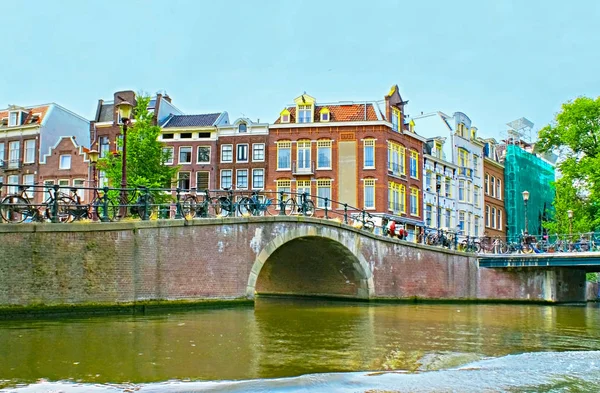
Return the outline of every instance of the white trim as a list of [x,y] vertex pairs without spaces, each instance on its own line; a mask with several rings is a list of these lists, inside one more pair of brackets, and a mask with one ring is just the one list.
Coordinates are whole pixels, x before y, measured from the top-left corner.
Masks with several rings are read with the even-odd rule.
[[[252,185],[251,189],[254,190],[264,190],[266,181],[265,176],[265,169],[263,168],[252,168],[251,172],[252,174]],[[262,171],[262,183],[263,183],[262,187],[258,188],[254,186],[254,172],[256,171]]]
[[[252,162],[265,162],[266,156],[266,143],[252,143]],[[263,159],[254,159],[254,146],[256,146],[257,145],[262,145],[263,147]]]
[[[243,190],[247,190],[251,187],[249,187],[250,184],[248,176],[249,174],[248,168],[244,168],[242,169],[236,169],[235,174],[236,185],[236,189]],[[246,186],[244,187],[240,187],[238,180],[238,174],[241,172],[246,172]]]
[[[238,163],[248,163],[250,158],[249,155],[249,143],[238,143],[237,145],[236,143],[235,154],[235,162]],[[247,147],[246,148],[245,150],[246,154],[246,159],[244,160],[242,159],[241,161],[239,158],[239,148],[243,146]]]
[[[193,162],[193,150],[192,146],[179,146],[178,153],[178,165],[191,165]],[[180,161],[181,157],[181,149],[184,148],[189,148],[190,150],[190,161],[188,162],[182,162]]]
[[222,190],[223,189],[222,180],[222,175],[224,171],[228,171],[231,172],[231,183],[229,187],[232,187],[233,185],[233,169],[221,169],[219,173],[219,183],[218,187]]
[[[199,164],[210,164],[211,162],[212,146],[210,145],[199,145],[198,144],[196,154],[197,158],[196,163]],[[209,150],[209,155],[208,153],[209,159],[210,160],[206,162],[204,161],[199,161],[199,149],[202,148],[208,148]]]
[[[234,161],[234,153],[233,144],[223,144],[221,145],[220,146],[220,153],[219,162],[222,163],[233,163]],[[231,160],[227,161],[224,161],[223,158],[223,148],[226,146],[230,146],[231,148]]]

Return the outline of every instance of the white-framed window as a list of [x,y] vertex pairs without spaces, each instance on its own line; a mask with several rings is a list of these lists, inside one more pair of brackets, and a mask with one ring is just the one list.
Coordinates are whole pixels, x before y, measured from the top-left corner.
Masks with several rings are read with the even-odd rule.
[[325,202],[325,198],[327,198],[327,208],[331,210],[331,191],[332,179],[318,179],[317,182],[317,207],[321,208],[325,208],[326,203]]
[[98,184],[99,188],[103,188],[107,186],[108,186],[108,179],[105,171],[99,171],[98,176]]
[[298,108],[298,122],[301,123],[307,123],[311,122],[312,105],[299,105]]
[[399,131],[400,119],[401,115],[400,110],[396,108],[392,108],[392,129],[395,131]]
[[220,187],[221,189],[230,188],[232,187],[232,170],[221,170],[220,177]]
[[485,191],[485,195],[490,195],[490,191],[489,186],[490,178],[489,174],[485,174],[485,179],[484,183]]
[[35,139],[29,139],[31,140],[26,140],[24,143],[25,154],[24,155],[24,163],[34,163],[35,161]]
[[324,111],[320,113],[320,121],[323,122],[328,122],[330,119],[330,113],[325,111]]
[[461,211],[463,210],[459,211],[458,226],[458,227],[460,231],[464,231],[466,229],[465,226],[465,211]]
[[239,162],[248,162],[248,144],[237,144],[237,156],[236,161]]
[[297,170],[306,172],[311,169],[311,140],[303,140],[297,142]]
[[491,227],[490,219],[490,215],[491,211],[490,212],[490,207],[491,206],[487,205],[485,207],[485,226],[487,227]]
[[69,187],[70,186],[70,182],[69,179],[60,179],[58,180],[58,184],[64,191],[64,189]]
[[317,140],[317,169],[331,169],[332,155],[332,140]]
[[479,207],[480,205],[480,187],[476,186],[474,186],[474,205],[475,207]]
[[221,162],[224,163],[233,162],[233,145],[229,144],[225,144],[227,145],[221,145]]
[[251,146],[253,147],[252,161],[255,162],[264,162],[265,158],[265,144],[263,143],[255,143]]
[[467,181],[466,184],[466,195],[467,201],[468,203],[472,203],[473,194],[472,193],[472,185],[470,181]]
[[103,158],[107,157],[110,151],[110,141],[108,136],[102,136],[98,138],[99,152],[99,158]]
[[277,170],[291,170],[291,141],[278,141],[277,144]]
[[197,163],[200,164],[210,164],[211,159],[211,147],[209,146],[198,146],[197,155]]
[[[34,174],[24,174],[23,177],[22,184],[32,186],[34,185]],[[33,198],[34,194],[34,189],[30,186],[25,192],[28,198]]]
[[501,180],[500,179],[496,179],[496,198],[499,198],[497,199],[502,200],[501,182]]
[[[7,178],[7,183],[10,184],[19,184],[19,176],[17,175],[9,175]],[[18,192],[18,186],[10,186],[9,188],[8,186],[7,192],[10,194],[14,194]]]
[[210,176],[210,172],[208,171],[199,171],[197,172],[196,173],[196,188],[199,192],[200,191],[206,190],[210,188],[209,184]]
[[238,126],[238,132],[241,133],[246,133],[247,131],[247,124],[245,123],[240,123]]
[[181,164],[191,164],[192,162],[192,147],[190,146],[181,146],[179,149],[179,159],[178,163]]
[[479,159],[477,155],[473,155],[473,169],[474,175],[475,177],[479,177]]
[[178,180],[177,184],[180,189],[184,191],[186,191],[190,190],[191,186],[190,181],[190,172],[188,171],[180,171],[182,172],[178,172]]
[[255,189],[264,189],[264,169],[260,168],[261,169],[252,169],[252,188]]
[[236,173],[236,188],[239,189],[248,189],[248,171],[247,169],[243,169],[241,170],[237,170]]
[[452,228],[451,223],[451,211],[450,209],[446,209],[445,214],[445,227],[448,228]]
[[73,182],[73,187],[75,187],[77,188],[76,193],[81,201],[84,201],[85,194],[85,190],[81,188],[84,187],[85,187],[85,180],[83,179],[74,179]]
[[496,227],[496,209],[497,208],[493,207],[491,209],[491,227],[495,229]]
[[174,147],[170,146],[171,147],[164,147],[162,148],[164,157],[165,157],[165,165],[172,165],[174,162]]
[[465,181],[463,180],[459,180],[459,191],[458,189],[459,194],[458,197],[459,201],[463,202],[466,201],[465,196]]
[[435,188],[433,188],[432,183],[432,171],[430,170],[426,170],[425,173],[425,187],[430,187],[431,192],[432,191],[435,191]]
[[479,221],[480,217],[476,215],[474,217],[474,236],[479,236],[479,231],[480,223]]
[[503,211],[500,209],[498,209],[497,220],[497,229],[501,231],[503,230]]
[[410,190],[410,214],[414,216],[418,216],[419,214],[419,189],[415,188],[416,187],[411,187]]
[[5,157],[5,144],[6,143],[2,142],[0,144],[0,166],[2,166],[4,165]]
[[277,206],[279,206],[279,203],[281,198],[282,192],[283,194],[283,198],[284,202],[288,198],[289,198],[291,191],[291,180],[287,179],[281,179],[276,181],[277,199],[278,201]]
[[375,168],[375,139],[366,139],[363,141],[364,163],[364,168],[370,169]]
[[431,227],[434,223],[432,221],[433,215],[432,217],[433,210],[433,206],[430,204],[426,204],[425,209],[425,223],[427,227]]
[[307,193],[306,194],[310,195],[311,193],[311,181],[309,180],[297,180],[296,185],[296,192],[299,198],[300,195]]
[[375,179],[363,179],[364,199],[364,209],[375,209]]
[[20,142],[18,141],[13,141],[9,142],[9,162],[8,167],[11,168],[16,168],[19,166],[20,156]]
[[491,179],[490,188],[491,196],[494,197],[496,196],[496,190],[495,181],[495,177],[492,176]]
[[445,195],[447,198],[451,198],[452,196],[451,190],[452,180],[450,177],[446,177],[444,184],[445,188]]
[[70,154],[66,154],[64,155],[60,155],[59,160],[59,169],[64,170],[72,169],[71,168],[71,156]]

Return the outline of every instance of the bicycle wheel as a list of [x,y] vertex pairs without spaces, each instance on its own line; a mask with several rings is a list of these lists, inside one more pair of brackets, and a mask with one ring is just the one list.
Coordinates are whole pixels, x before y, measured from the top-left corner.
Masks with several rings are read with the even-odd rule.
[[285,202],[284,208],[284,212],[287,216],[291,215],[297,211],[297,206],[295,201],[292,197]]
[[373,233],[374,231],[375,226],[373,222],[373,221],[368,220],[364,222],[363,229],[369,232]]
[[240,215],[245,216],[256,215],[256,210],[254,202],[248,197],[244,197],[238,202],[237,209]]
[[509,248],[507,244],[503,241],[498,241],[497,248],[497,252],[501,254],[506,254],[509,252]]
[[227,197],[223,196],[217,199],[217,203],[219,206],[219,213],[222,217],[226,217],[231,216],[234,212],[234,206],[232,202]]
[[189,196],[186,196],[181,204],[182,206],[182,212],[185,218],[186,217],[190,217],[192,218],[196,216],[197,204],[196,197],[192,195],[187,195]]
[[117,217],[119,208],[115,204],[111,199],[108,199],[106,209],[105,208],[104,202],[103,198],[96,198],[92,203],[94,219],[100,220],[104,220],[108,219],[110,221],[115,221],[116,217]]
[[427,245],[435,245],[437,242],[437,234],[433,233],[429,233],[426,237],[425,241]]
[[147,219],[156,218],[158,211],[158,207],[155,203],[152,195],[147,195],[147,201],[145,200],[146,196],[142,195],[138,198],[137,213],[141,219]]
[[304,205],[304,212],[303,212],[305,216],[311,217],[313,216],[315,212],[315,208],[314,204],[312,200],[307,200]]
[[[77,202],[73,199],[69,197],[63,196],[55,200],[50,200],[45,203],[45,210],[44,215],[47,220],[54,222],[54,218],[56,223],[68,223],[74,221],[73,206],[77,206]],[[56,200],[56,217],[54,217],[54,204]]]
[[[275,204],[275,200],[273,199],[266,199],[264,203],[260,208],[261,212],[265,212],[268,215],[272,215],[274,214]],[[264,214],[265,213],[261,214],[264,215]]]
[[2,200],[0,208],[0,214],[4,222],[9,223],[20,223],[24,221],[28,218],[33,217],[34,215],[33,207],[29,205],[26,199],[18,195],[8,195]]

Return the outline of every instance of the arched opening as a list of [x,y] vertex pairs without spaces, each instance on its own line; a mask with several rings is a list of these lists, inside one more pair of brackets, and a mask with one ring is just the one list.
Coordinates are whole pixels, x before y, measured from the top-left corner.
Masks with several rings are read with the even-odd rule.
[[248,287],[248,294],[251,298],[255,295],[265,295],[306,296],[325,297],[337,297],[361,299],[368,299],[372,286],[372,278],[369,267],[363,257],[352,252],[348,247],[336,240],[327,237],[317,236],[299,236],[274,242],[265,248],[255,263],[253,271],[256,276],[251,276]]

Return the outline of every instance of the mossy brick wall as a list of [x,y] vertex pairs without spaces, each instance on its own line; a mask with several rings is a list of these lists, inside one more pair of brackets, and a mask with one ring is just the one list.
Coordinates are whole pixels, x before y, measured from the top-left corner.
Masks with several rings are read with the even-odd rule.
[[254,218],[106,223],[0,225],[0,307],[46,305],[107,305],[155,300],[187,300],[252,298],[256,292],[310,295],[329,295],[371,299],[404,299],[415,298],[443,300],[462,299],[560,301],[585,301],[584,271],[560,269],[479,269],[475,257],[460,253],[417,245],[369,234],[335,222],[299,217],[261,217]]

